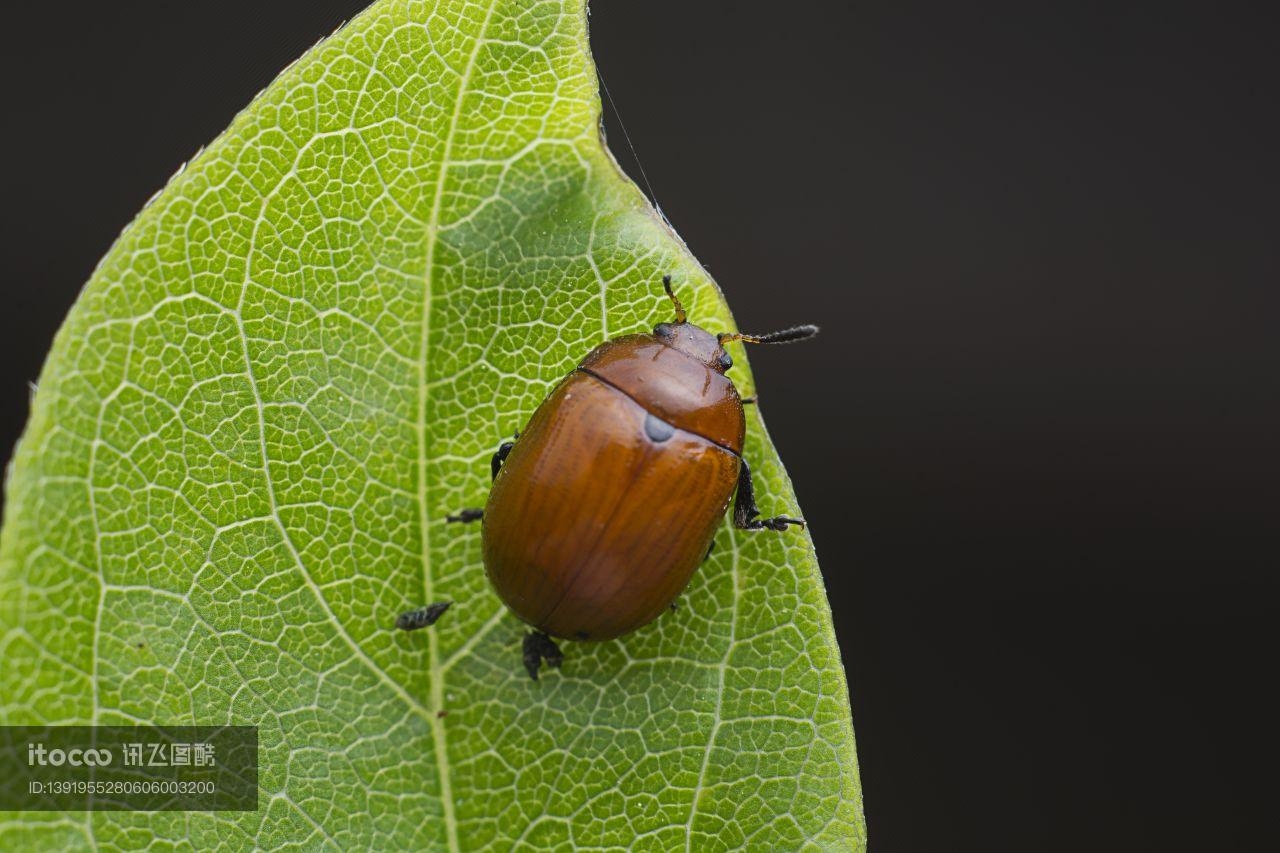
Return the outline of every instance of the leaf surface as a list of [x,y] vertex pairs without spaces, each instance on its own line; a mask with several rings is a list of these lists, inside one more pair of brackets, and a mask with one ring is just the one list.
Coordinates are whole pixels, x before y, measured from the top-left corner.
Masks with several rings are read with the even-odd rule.
[[[492,449],[522,425],[552,385],[600,340],[669,320],[659,277],[671,272],[694,320],[714,330],[733,326],[719,290],[616,167],[597,132],[600,107],[580,0],[409,3],[382,0],[290,67],[143,211],[97,268],[56,339],[8,479],[6,519],[0,544],[0,723],[259,724],[262,745],[260,809],[255,813],[0,814],[2,847],[132,849],[157,841],[174,848],[782,850],[864,848],[865,835],[845,680],[809,535],[724,530],[675,612],[619,642],[567,646],[564,668],[532,683],[519,666],[522,627],[489,590],[481,565],[479,530],[444,523],[449,511],[484,504]],[[765,513],[796,511],[789,483],[753,407],[747,448]],[[389,628],[400,611],[444,597],[457,603],[434,629],[409,635]],[[752,385],[740,350],[734,374],[745,395]]]

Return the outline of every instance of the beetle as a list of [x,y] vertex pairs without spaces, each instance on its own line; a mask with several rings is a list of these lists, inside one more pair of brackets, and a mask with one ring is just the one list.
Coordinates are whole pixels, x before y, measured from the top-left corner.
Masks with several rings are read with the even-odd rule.
[[[552,637],[584,641],[610,640],[645,626],[670,607],[714,546],[714,535],[736,490],[732,521],[738,529],[782,531],[806,522],[789,516],[759,517],[749,465],[742,455],[745,431],[744,402],[726,372],[734,363],[723,347],[727,342],[784,343],[813,337],[818,327],[807,324],[764,335],[713,334],[690,322],[667,274],[662,285],[675,310],[675,321],[658,325],[651,334],[632,334],[609,340],[592,350],[549,394],[513,442],[503,442],[491,459],[492,486],[485,507],[464,509],[446,519],[456,523],[482,522],[483,561],[487,577],[505,605],[532,628],[523,641],[523,663],[535,681],[543,663],[558,667],[564,657]],[[429,624],[419,610],[400,616],[397,626],[409,630]]]

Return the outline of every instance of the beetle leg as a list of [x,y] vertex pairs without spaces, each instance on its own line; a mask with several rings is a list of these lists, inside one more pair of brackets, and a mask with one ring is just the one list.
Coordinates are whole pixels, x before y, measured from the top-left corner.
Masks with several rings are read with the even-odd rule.
[[469,523],[483,518],[484,510],[481,508],[465,508],[452,515],[446,516],[446,522],[463,523]]
[[[491,461],[491,468],[492,480],[496,478],[504,462],[514,446],[514,442],[503,442],[498,449],[493,455]],[[516,437],[518,438],[518,432]]]
[[396,620],[395,626],[401,630],[410,631],[432,626],[454,602],[448,601],[441,601],[399,615]]
[[[503,442],[492,456],[491,463],[492,478],[495,480],[504,462],[514,447],[514,442]],[[483,518],[483,509],[475,508],[465,508],[454,514],[446,517],[447,522],[469,523]],[[515,438],[519,437],[518,431]]]
[[742,398],[740,402],[744,405],[754,405],[758,403],[758,395],[753,395],[748,397]]
[[704,556],[704,562],[710,558],[715,548],[715,539],[713,538],[710,542],[706,553]]
[[526,634],[523,643],[523,663],[531,678],[536,681],[541,664],[545,661],[548,666],[559,668],[563,661],[563,655],[557,644],[544,632],[534,630]]
[[807,523],[802,519],[780,516],[761,519],[759,510],[755,503],[752,476],[748,465],[744,458],[741,465],[735,501],[733,522],[735,527],[746,530],[770,529],[776,531],[784,531],[790,524],[802,527]]

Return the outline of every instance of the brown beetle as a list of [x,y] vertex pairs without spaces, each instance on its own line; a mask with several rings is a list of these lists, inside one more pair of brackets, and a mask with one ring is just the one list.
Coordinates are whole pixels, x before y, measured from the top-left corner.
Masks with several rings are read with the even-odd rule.
[[[725,333],[716,336],[689,322],[667,276],[662,283],[677,312],[675,322],[659,324],[652,334],[626,335],[600,344],[544,400],[516,441],[502,444],[491,460],[493,484],[485,509],[466,509],[447,519],[458,523],[483,519],[483,555],[486,574],[505,605],[535,629],[524,638],[524,665],[535,680],[542,662],[558,667],[563,656],[551,637],[591,641],[613,639],[648,624],[671,605],[710,552],[716,530],[736,488],[733,522],[737,528],[782,530],[805,521],[785,516],[762,519],[755,504],[750,469],[741,455],[745,431],[744,405],[732,381],[723,375],[733,364],[723,345],[728,342],[781,343],[812,337],[818,328],[809,324],[761,336]],[[396,623],[407,630],[431,623],[405,615]]]

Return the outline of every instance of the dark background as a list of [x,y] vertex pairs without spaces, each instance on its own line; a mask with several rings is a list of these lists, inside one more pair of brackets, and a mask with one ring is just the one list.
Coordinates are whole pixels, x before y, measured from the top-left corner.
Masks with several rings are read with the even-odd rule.
[[[1280,403],[1277,28],[1221,5],[838,2],[771,3],[596,0],[591,32],[599,62],[665,212],[721,284],[744,329],[818,320],[825,332],[812,344],[752,351],[765,414],[814,530],[849,676],[873,851],[1276,850],[1276,625]],[[1,59],[6,96],[0,327],[0,447],[13,445],[49,339],[96,261],[149,196],[290,60],[362,7],[362,2],[227,0],[218,4],[150,2],[45,4],[10,18]],[[614,115],[607,116],[615,150],[633,167]]]

